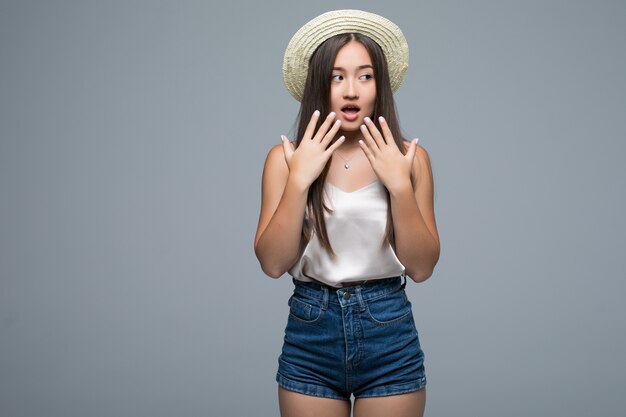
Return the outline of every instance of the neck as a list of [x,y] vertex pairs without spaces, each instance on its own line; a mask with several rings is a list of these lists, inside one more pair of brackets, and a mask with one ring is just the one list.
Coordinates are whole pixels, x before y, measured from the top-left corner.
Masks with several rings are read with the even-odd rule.
[[341,146],[344,148],[349,148],[353,146],[359,147],[358,140],[363,139],[363,135],[359,130],[355,131],[341,131],[341,130],[337,133],[337,137],[345,136],[345,141]]
[[[361,152],[360,147],[358,140],[362,139],[362,136],[351,135],[349,138],[346,134],[342,134],[347,137],[344,142],[337,149],[341,157],[346,159],[350,159],[354,156],[356,152]],[[337,137],[342,136],[339,133]]]

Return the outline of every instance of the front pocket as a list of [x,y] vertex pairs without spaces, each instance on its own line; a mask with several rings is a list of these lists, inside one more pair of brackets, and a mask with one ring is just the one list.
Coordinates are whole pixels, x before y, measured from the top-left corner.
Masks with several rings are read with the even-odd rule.
[[406,319],[410,318],[412,313],[411,304],[407,297],[405,292],[402,290],[368,302],[366,312],[368,319],[375,324],[381,326],[387,326]]
[[292,295],[288,302],[290,309],[290,316],[302,322],[307,323],[313,323],[317,321],[321,315],[321,307],[309,304],[299,299]]

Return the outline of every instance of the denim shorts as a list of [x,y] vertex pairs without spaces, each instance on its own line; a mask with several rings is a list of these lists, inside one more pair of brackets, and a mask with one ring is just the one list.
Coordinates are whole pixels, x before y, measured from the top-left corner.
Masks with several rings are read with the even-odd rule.
[[278,384],[285,389],[313,396],[349,400],[352,393],[355,398],[396,395],[423,389],[426,384],[423,352],[420,345],[410,303],[405,293],[406,277],[394,277],[371,281],[359,285],[341,288],[332,287],[316,282],[305,282],[293,279],[295,288],[288,302],[290,310],[276,377]]

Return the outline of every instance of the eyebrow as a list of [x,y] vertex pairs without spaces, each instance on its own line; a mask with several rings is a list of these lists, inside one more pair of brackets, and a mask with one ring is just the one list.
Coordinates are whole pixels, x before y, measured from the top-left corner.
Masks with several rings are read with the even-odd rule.
[[[366,64],[368,65],[362,65],[357,68],[358,70],[369,68],[373,70],[374,69],[372,65]],[[333,70],[345,71],[346,70],[342,67],[333,67]]]

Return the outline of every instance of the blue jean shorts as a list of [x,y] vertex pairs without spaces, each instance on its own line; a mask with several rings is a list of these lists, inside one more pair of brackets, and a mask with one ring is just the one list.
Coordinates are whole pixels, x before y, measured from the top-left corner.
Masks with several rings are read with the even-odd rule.
[[423,389],[426,384],[423,352],[421,348],[410,302],[405,294],[406,277],[394,277],[367,282],[361,285],[341,288],[332,287],[316,282],[305,282],[293,279],[295,288],[288,302],[290,310],[276,377],[278,384],[285,389],[313,396],[349,400],[352,394],[356,398],[396,395]]

